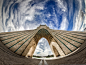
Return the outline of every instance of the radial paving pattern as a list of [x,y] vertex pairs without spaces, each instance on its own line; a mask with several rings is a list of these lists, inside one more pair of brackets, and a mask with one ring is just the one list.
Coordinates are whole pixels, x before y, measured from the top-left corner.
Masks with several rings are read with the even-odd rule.
[[[86,32],[78,32],[78,31],[76,32],[72,31],[68,31],[54,30],[50,29],[45,25],[40,25],[37,29],[33,30],[22,31],[12,32],[0,33],[0,39],[5,46],[6,46],[15,53],[19,54],[20,55],[28,57],[28,56],[32,56],[34,52],[39,40],[43,37],[47,39],[51,48],[52,52],[53,52],[55,57],[62,56],[64,56],[74,51],[82,45],[86,39]],[[32,47],[32,51],[31,49]]]

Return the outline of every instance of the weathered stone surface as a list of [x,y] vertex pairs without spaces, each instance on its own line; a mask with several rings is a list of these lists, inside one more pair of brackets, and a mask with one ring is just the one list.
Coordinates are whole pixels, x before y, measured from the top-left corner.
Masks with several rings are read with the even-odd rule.
[[[56,30],[48,29],[50,28],[45,25],[40,25],[37,29],[33,30],[20,31],[12,32],[0,33],[0,65],[38,65],[40,61],[40,60],[33,59],[31,58],[34,52],[39,40],[43,37],[47,39],[51,48],[52,52],[54,53],[54,57],[63,57],[55,60],[53,60],[50,61],[50,60],[47,61],[49,65],[67,64],[85,64],[86,62],[86,40],[85,42],[86,38],[86,32],[72,31],[68,31]],[[30,56],[29,58],[27,57]],[[25,58],[26,57],[28,58]]]
[[86,39],[85,41],[78,51],[77,51],[74,53],[66,57],[60,59],[52,60],[47,60],[47,63],[50,65],[71,65],[69,64],[74,65],[72,64],[76,65],[80,65],[78,64],[82,65],[86,65]]
[[20,56],[14,53],[5,46],[3,45],[1,41],[0,42],[0,65],[39,65],[37,64],[41,61],[39,60],[38,60],[30,58],[26,58],[22,56]]

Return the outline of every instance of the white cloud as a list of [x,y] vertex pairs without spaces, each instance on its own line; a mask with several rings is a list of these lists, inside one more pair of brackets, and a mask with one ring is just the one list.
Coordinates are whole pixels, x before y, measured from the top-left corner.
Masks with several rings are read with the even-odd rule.
[[32,21],[34,19],[35,11],[35,6],[33,7],[31,7],[29,11],[25,13],[29,13],[29,16],[26,16],[25,19],[26,20]]
[[[5,7],[3,7],[3,23],[4,24],[0,23],[0,31],[3,31],[2,28],[2,24],[4,28],[4,33],[5,32],[8,32],[10,28],[10,32],[13,31],[26,30],[35,29],[40,25],[37,23],[38,22],[34,20],[34,18],[35,14],[40,15],[40,13],[34,10],[38,9],[41,10],[45,7],[43,7],[44,3],[40,3],[33,6],[31,6],[29,2],[32,0],[26,0],[22,2],[21,0],[17,0],[13,5],[13,1],[7,3],[4,5],[8,6],[6,13],[5,12]],[[13,7],[17,4],[15,3],[19,3],[19,7],[17,7],[18,9],[13,10]],[[24,22],[27,20],[30,21],[28,25]],[[11,14],[9,19],[9,12]],[[27,28],[23,28],[26,26],[24,25],[25,23]],[[9,9],[12,4],[11,10]],[[3,5],[1,4],[0,4],[1,6]],[[33,22],[34,23],[31,22],[32,20]],[[1,1],[2,1],[4,0],[0,0]],[[1,8],[0,11],[1,13]],[[1,17],[0,20],[1,22]],[[14,14],[13,12],[14,10]],[[6,21],[7,19],[7,23]],[[3,2],[0,2],[1,3]],[[30,6],[27,6],[28,5]]]
[[[50,54],[52,54],[51,49],[50,49],[48,41],[44,38],[41,38],[39,41],[35,51],[33,55],[42,56],[46,56]],[[44,52],[43,49],[41,47],[41,45],[44,49]],[[36,53],[41,52],[38,54]]]
[[54,10],[54,14],[55,18],[54,16],[54,21],[57,27],[56,29],[58,29],[58,25],[59,27],[58,22],[59,24],[56,13],[55,12],[55,8]]
[[49,28],[53,29],[54,25],[52,21],[49,21]]
[[50,20],[48,25],[50,29],[52,29],[57,30],[59,28],[54,26],[55,23],[58,27],[58,22],[54,21],[56,22],[51,21]]
[[[25,1],[21,3],[20,4],[19,8],[20,12],[19,10],[20,14],[18,14],[22,16],[19,16],[23,19],[21,20],[20,20],[19,24],[22,26],[26,26],[25,30],[27,30],[36,29],[39,25],[39,23],[38,22],[34,20],[35,15],[40,15],[42,13],[37,12],[36,9],[43,10],[44,6],[43,7],[44,3],[42,3],[36,4],[32,6],[29,4],[28,3],[32,0],[28,1],[29,0]],[[29,24],[26,24],[25,21],[28,20],[29,22]],[[34,23],[31,22],[32,20],[33,22]],[[28,7],[26,6],[29,5]],[[27,15],[29,16],[24,16]],[[24,5],[24,6],[23,7],[23,5]],[[26,25],[23,25],[24,24]]]
[[[67,11],[67,5],[65,1],[61,0],[57,0],[55,1],[59,4],[57,5],[60,9],[61,8],[62,11],[65,12]],[[63,2],[64,2],[64,3],[63,4]]]
[[[67,7],[67,3],[63,0],[56,0],[57,4],[57,5],[59,8],[58,7],[57,12],[60,14],[58,15],[62,15],[62,21],[60,25],[58,25],[59,23],[57,18],[56,17],[55,21],[56,19],[55,24],[57,24],[57,28],[59,26],[61,27],[58,29],[63,30],[67,30],[69,24],[68,21],[67,17],[68,13],[67,15],[68,12]],[[56,15],[56,14],[55,13],[55,15]]]
[[63,15],[62,20],[60,27],[60,30],[67,30],[69,23],[66,17]]
[[75,12],[73,20],[73,30],[71,31],[80,31],[80,28],[83,22],[82,23],[83,19],[83,15],[82,17],[83,13],[82,10],[79,10],[79,12],[77,11]]
[[80,30],[80,31],[84,31],[84,30],[86,27],[86,0],[85,1],[85,10],[84,17],[83,24]]
[[[13,5],[10,10],[10,6],[14,3],[12,2],[9,3],[4,5],[8,6],[6,13],[5,12],[5,7],[3,7],[3,24],[2,24],[4,29],[4,33],[5,32],[16,31],[15,26],[15,24],[11,21],[16,19],[14,19],[14,18],[13,10],[12,12],[13,8],[12,10]],[[17,14],[15,11],[15,15]],[[16,17],[17,20],[17,16],[14,16]],[[10,17],[9,15],[10,13]],[[15,22],[16,22],[16,21],[15,20]],[[9,30],[10,30],[11,31],[9,31]]]
[[30,30],[35,29],[41,24],[38,24],[35,20],[35,22],[27,24],[26,30]]
[[2,13],[1,13],[3,0],[0,0],[0,32],[5,32],[3,31],[2,20]]
[[0,18],[2,14],[1,12],[3,0],[0,0]]
[[[85,26],[84,28],[85,24],[86,25],[84,21],[85,21],[85,18],[83,18],[85,14],[83,13],[82,8],[82,0],[77,0],[79,3],[79,10],[76,10],[74,14],[73,23],[73,27],[72,31],[84,31]],[[85,15],[85,17],[86,17],[86,16]],[[83,19],[84,19],[84,20],[83,21]]]
[[38,4],[36,7],[36,9],[43,10],[44,8],[45,7],[41,4]]
[[73,14],[73,0],[69,0],[69,20],[70,20]]

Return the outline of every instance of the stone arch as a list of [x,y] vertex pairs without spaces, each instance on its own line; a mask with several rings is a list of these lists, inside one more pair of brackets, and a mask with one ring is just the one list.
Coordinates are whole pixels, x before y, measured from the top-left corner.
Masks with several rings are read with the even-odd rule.
[[26,55],[27,59],[29,57],[32,57],[32,55],[34,51],[35,46],[31,46],[27,54]]
[[[31,58],[33,54],[37,45],[36,44],[34,40],[34,38],[32,38],[29,42],[29,44],[26,48],[22,54],[22,56],[24,56],[28,57],[29,55]],[[32,50],[32,51],[31,52],[31,50]]]
[[50,44],[51,41],[53,37],[47,29],[43,28],[41,29],[39,29],[37,33],[36,33],[34,37],[36,44],[37,44],[40,39],[44,37],[46,40],[47,38],[48,43]]
[[60,56],[60,55],[57,50],[55,46],[53,45],[52,44],[53,54],[54,52],[54,57],[56,57]]
[[[62,56],[66,55],[64,53],[57,43],[53,38],[50,44],[51,50],[53,51],[54,55],[54,57],[57,57],[58,55]],[[56,54],[55,52],[56,50]]]
[[[43,28],[37,31],[37,32],[31,41],[28,47],[27,46],[27,50],[29,50],[25,52],[27,53],[23,53],[26,54],[26,57],[31,56],[31,58],[35,50],[37,45],[39,40],[42,38],[45,38],[48,42],[50,46],[50,43],[53,37],[48,31],[49,30],[47,30]],[[27,52],[30,51],[30,48],[33,47],[32,43],[34,42],[36,45],[33,49],[33,53],[30,55],[27,54],[31,52],[29,52]]]
[[37,29],[32,30],[20,31],[12,32],[0,33],[0,39],[3,44],[7,47],[9,47],[7,48],[13,51],[13,52],[23,56],[26,56],[31,47],[35,44],[36,46],[38,42],[42,37],[43,37],[47,39],[49,43],[50,46],[54,46],[60,55],[61,56],[65,56],[66,54],[66,56],[72,53],[81,46],[84,42],[85,39],[86,41],[86,32],[81,32],[75,31],[77,32],[73,31],[68,31],[56,30],[48,29],[50,28],[45,25],[39,25],[41,26],[37,27]]

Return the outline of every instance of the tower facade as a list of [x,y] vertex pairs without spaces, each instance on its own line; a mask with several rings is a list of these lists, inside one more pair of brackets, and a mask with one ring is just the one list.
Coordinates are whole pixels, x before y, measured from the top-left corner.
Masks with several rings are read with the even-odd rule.
[[10,32],[0,33],[0,39],[3,44],[7,47],[9,47],[7,48],[13,51],[13,52],[22,56],[29,57],[29,56],[32,57],[37,45],[39,40],[43,37],[47,39],[51,49],[54,55],[54,57],[58,57],[59,56],[64,57],[72,54],[78,50],[83,44],[86,44],[86,43],[84,43],[86,39],[86,32],[72,31],[67,31],[57,30],[53,30],[48,27],[45,25],[40,25],[40,26],[36,28],[38,29],[30,30],[22,31]]

